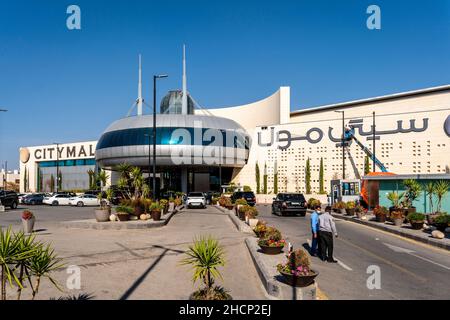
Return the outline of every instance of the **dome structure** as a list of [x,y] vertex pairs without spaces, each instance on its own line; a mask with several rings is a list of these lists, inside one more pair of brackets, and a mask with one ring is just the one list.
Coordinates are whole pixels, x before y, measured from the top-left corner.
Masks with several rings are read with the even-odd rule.
[[[160,108],[160,114],[182,114],[182,104],[183,92],[180,90],[172,90],[166,94],[161,101]],[[194,101],[188,93],[187,96],[187,114],[194,114]]]

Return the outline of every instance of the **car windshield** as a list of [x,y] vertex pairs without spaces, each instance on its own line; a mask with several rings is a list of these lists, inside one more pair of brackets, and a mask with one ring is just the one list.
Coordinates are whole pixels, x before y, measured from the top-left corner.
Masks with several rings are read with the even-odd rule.
[[280,194],[280,199],[287,201],[305,201],[305,199],[303,195],[301,194],[282,194],[281,196]]
[[194,193],[189,193],[188,197],[202,197],[204,196],[203,193],[197,192],[192,192]]
[[254,197],[254,193],[252,192],[245,192],[241,195],[244,197]]

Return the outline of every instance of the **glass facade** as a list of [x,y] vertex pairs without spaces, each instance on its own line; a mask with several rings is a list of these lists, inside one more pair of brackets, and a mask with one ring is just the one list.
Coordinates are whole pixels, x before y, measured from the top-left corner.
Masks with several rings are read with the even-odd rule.
[[[148,135],[152,133],[152,127],[149,128],[137,128],[114,131],[108,132],[102,135],[97,145],[97,150],[112,147],[143,145],[149,145],[149,137]],[[156,145],[196,145],[195,130],[201,130],[201,135],[202,137],[207,130],[215,130],[217,129],[199,128],[186,128],[164,127],[156,128]],[[249,138],[245,135],[239,132],[224,130],[219,130],[222,134],[223,146],[233,146],[236,148],[249,149]],[[173,137],[175,130],[187,130],[191,138],[185,141],[181,138],[174,140]],[[208,146],[214,142],[214,137],[211,141],[200,141],[201,145]],[[227,136],[233,139],[232,143],[227,141]]]
[[77,159],[75,160],[45,161],[38,163],[37,182],[37,190],[40,192],[52,192],[56,191],[57,175],[57,162],[59,167],[58,169],[60,177],[60,182],[58,190],[62,191],[77,190],[85,190],[89,189],[89,179],[88,170],[95,170],[96,166],[96,162],[95,159]]
[[[160,109],[161,114],[182,114],[182,95],[183,97],[182,91],[177,90],[175,91],[171,91],[161,100]],[[188,106],[188,114],[194,114],[194,103],[192,99],[188,93],[188,100],[187,98]]]

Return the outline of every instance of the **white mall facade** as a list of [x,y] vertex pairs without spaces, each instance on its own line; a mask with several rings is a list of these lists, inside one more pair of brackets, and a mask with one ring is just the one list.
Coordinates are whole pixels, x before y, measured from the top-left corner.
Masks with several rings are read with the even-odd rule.
[[[342,110],[344,114],[344,124],[354,128],[356,138],[371,151],[375,140],[376,156],[390,172],[398,174],[436,174],[449,172],[450,162],[450,85],[437,87],[312,108],[291,112],[290,87],[282,87],[270,97],[248,105],[194,111],[198,115],[212,115],[233,120],[245,129],[252,139],[247,164],[242,168],[233,168],[232,181],[239,186],[247,185],[256,190],[255,165],[259,164],[262,187],[264,171],[267,173],[267,185],[268,193],[273,193],[274,176],[277,172],[279,192],[305,192],[305,174],[306,160],[310,159],[312,193],[319,192],[319,172],[321,159],[323,159],[324,179],[325,192],[329,192],[331,179],[342,178],[343,165],[342,149],[339,145],[342,134]],[[87,169],[96,167],[92,162],[95,157],[96,141],[59,145],[58,154],[55,145],[20,148],[20,171],[23,176],[26,171],[27,178],[21,177],[21,191],[33,192],[49,184],[48,180],[55,161],[65,161],[66,171],[62,177],[62,186],[71,189],[86,189]],[[345,151],[345,173],[347,179],[360,178],[364,173],[364,164],[366,155],[356,143],[352,143]],[[373,113],[375,111],[375,136],[372,129]],[[72,182],[64,184],[65,176],[72,177]],[[84,175],[84,179],[78,180],[74,175]]]

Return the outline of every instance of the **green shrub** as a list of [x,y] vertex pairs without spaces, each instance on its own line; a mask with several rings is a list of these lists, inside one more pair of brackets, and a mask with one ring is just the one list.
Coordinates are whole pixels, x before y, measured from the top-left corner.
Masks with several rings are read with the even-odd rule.
[[115,208],[115,209],[118,214],[133,214],[134,212],[134,208],[124,205],[120,205]]
[[409,213],[407,217],[407,220],[411,222],[421,222],[425,220],[425,215],[421,213],[415,212],[417,213]]
[[439,224],[445,224],[445,223],[449,224],[450,222],[450,215],[446,214],[442,214],[440,215],[434,219],[434,223]]
[[248,204],[246,200],[243,198],[239,198],[241,199],[237,199],[235,202],[236,205],[246,205]]
[[350,201],[346,203],[346,209],[354,209],[355,207],[356,206],[354,201]]

